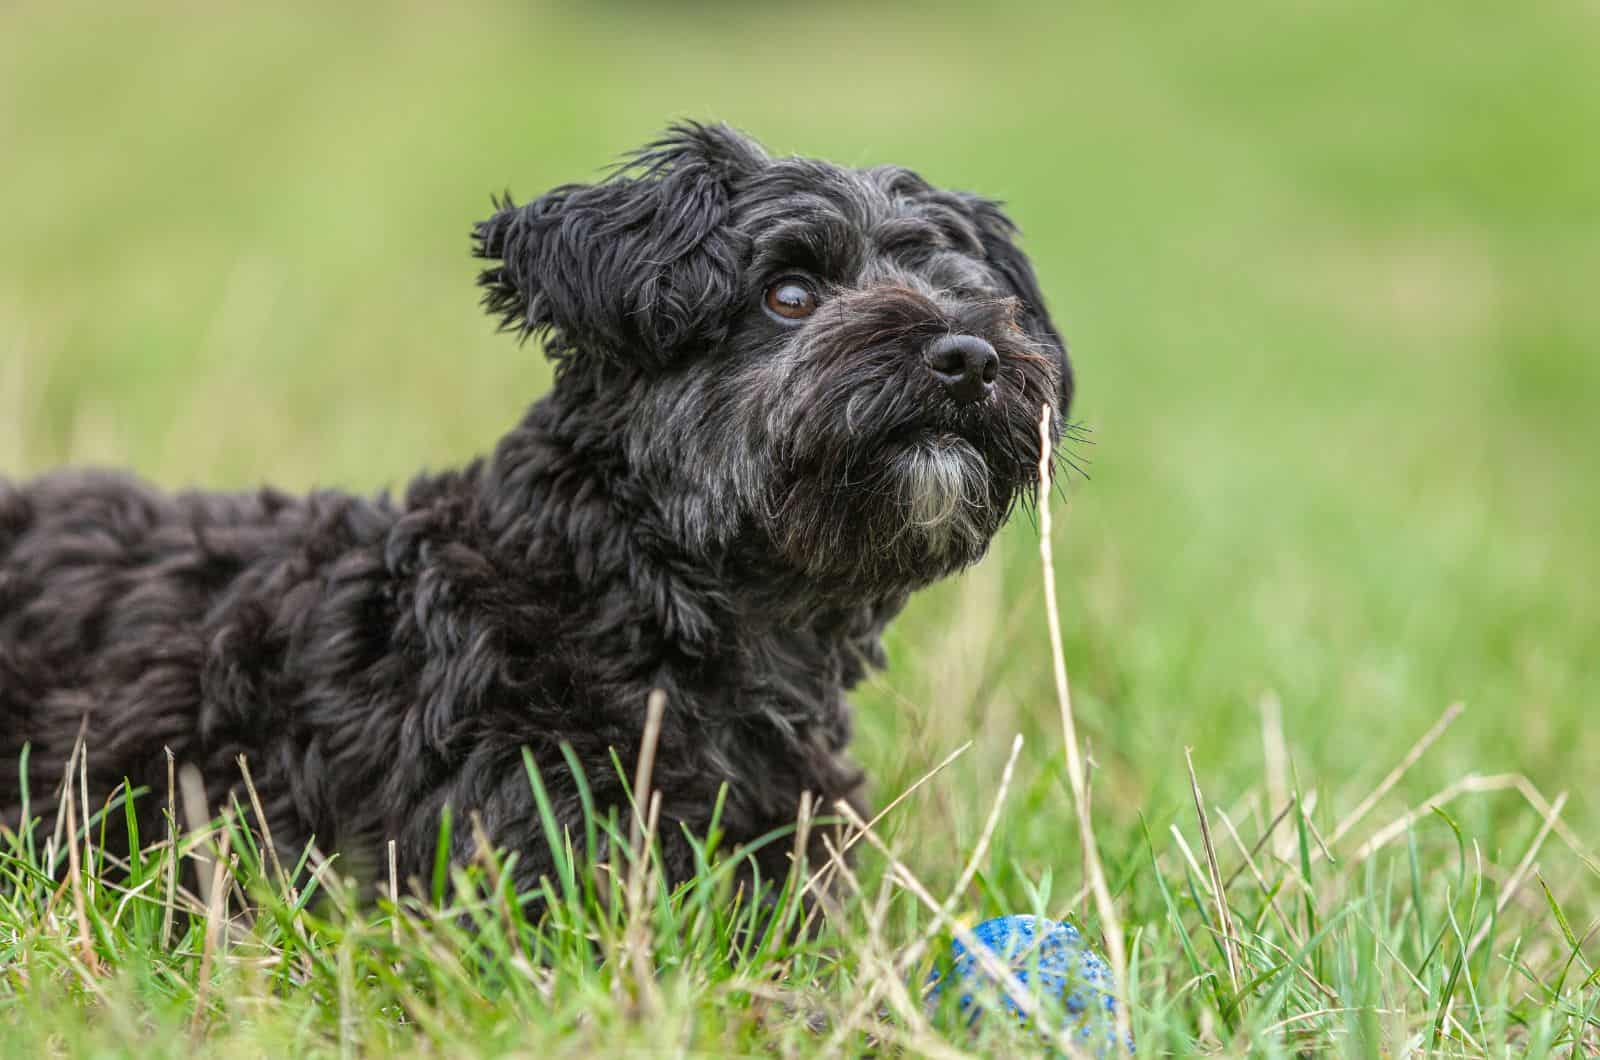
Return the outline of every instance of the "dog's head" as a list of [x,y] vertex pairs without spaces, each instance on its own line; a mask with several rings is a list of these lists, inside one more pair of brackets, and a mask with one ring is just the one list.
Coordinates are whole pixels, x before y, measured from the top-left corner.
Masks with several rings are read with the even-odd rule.
[[477,254],[496,263],[481,274],[485,305],[509,328],[539,334],[559,364],[558,387],[583,396],[616,431],[626,459],[675,537],[702,548],[743,544],[811,580],[852,586],[853,592],[914,588],[978,559],[1009,513],[1036,485],[1041,407],[1049,402],[1060,425],[1073,393],[1068,359],[1011,222],[993,200],[936,189],[907,169],[887,166],[858,170],[809,159],[769,157],[759,145],[724,126],[678,125],[599,184],[564,186],[520,207],[507,200],[475,230]]

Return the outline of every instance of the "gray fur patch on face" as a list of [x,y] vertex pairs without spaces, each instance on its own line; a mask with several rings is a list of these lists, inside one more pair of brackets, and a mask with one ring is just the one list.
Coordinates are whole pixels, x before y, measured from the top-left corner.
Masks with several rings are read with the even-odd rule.
[[952,435],[935,435],[916,441],[895,457],[898,500],[906,516],[905,530],[922,536],[930,553],[941,553],[951,546],[984,538],[982,513],[988,498],[988,470],[982,456],[969,442]]

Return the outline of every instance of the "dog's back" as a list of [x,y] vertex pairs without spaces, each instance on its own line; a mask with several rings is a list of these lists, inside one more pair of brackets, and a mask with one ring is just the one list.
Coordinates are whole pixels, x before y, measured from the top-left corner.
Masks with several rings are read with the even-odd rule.
[[[93,814],[124,780],[158,794],[138,801],[142,833],[155,826],[166,786],[165,747],[180,759],[195,746],[255,745],[275,724],[269,690],[246,687],[274,648],[270,635],[239,636],[252,624],[261,635],[286,616],[251,604],[251,599],[290,603],[296,584],[315,576],[317,539],[344,547],[364,531],[370,536],[393,519],[379,506],[331,495],[296,498],[270,491],[245,494],[162,493],[128,475],[74,469],[20,485],[0,480],[0,821],[17,828],[26,789],[33,817],[53,813],[57,787],[81,731],[87,732],[86,768]],[[257,659],[230,653],[229,637]]]

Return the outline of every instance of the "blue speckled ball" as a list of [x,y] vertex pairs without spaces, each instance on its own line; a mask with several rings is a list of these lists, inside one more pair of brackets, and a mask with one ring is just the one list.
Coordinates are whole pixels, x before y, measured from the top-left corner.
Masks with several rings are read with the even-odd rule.
[[[973,937],[1007,964],[1022,983],[1033,990],[1032,976],[1038,975],[1038,995],[1057,999],[1069,1022],[1067,1029],[1086,1051],[1101,1057],[1120,1056],[1132,1051],[1132,1041],[1120,1048],[1116,1032],[1116,1001],[1112,994],[1114,983],[1109,964],[1086,944],[1077,928],[1068,923],[1023,914],[993,918],[972,929]],[[976,1021],[984,1007],[977,994],[982,993],[984,1002],[997,995],[1000,1007],[1025,1023],[1027,1019],[1000,984],[996,984],[958,938],[952,945],[952,978],[964,989],[959,998],[960,1008]],[[927,997],[930,1006],[937,1004],[945,985],[935,970]]]

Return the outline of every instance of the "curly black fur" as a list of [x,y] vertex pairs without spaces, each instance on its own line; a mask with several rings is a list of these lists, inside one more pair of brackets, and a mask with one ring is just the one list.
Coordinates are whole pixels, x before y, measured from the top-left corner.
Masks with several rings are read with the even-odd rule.
[[[371,867],[395,838],[402,875],[422,874],[432,860],[441,809],[479,814],[491,838],[518,853],[518,883],[529,886],[551,867],[521,753],[531,748],[563,824],[582,812],[559,746],[570,744],[600,807],[627,805],[611,756],[635,760],[648,692],[664,689],[668,704],[656,767],[668,873],[681,879],[693,866],[682,832],[704,833],[720,786],[726,783],[725,833],[740,842],[792,823],[804,791],[822,800],[859,799],[860,774],[843,755],[851,727],[844,693],[882,659],[878,635],[913,590],[977,560],[1016,503],[1031,496],[1040,405],[1068,406],[1072,383],[1064,351],[1010,223],[993,201],[935,189],[904,168],[847,169],[811,159],[775,158],[725,126],[678,125],[599,184],[563,186],[521,207],[506,199],[474,232],[486,307],[509,327],[541,338],[558,364],[556,385],[484,460],[414,481],[403,497],[165,494],[119,474],[71,470],[0,488],[0,819],[19,824],[21,747],[30,743],[34,807],[43,811],[85,723],[91,800],[102,801],[122,782],[165,791],[165,748],[200,770],[214,808],[225,804],[247,756],[275,840],[292,855],[310,841]],[[951,400],[924,360],[929,342],[944,335],[979,336],[999,355],[992,392],[976,403]],[[789,275],[813,285],[820,305],[810,319],[786,323],[763,308],[764,291]],[[142,834],[157,832],[159,797],[139,800]],[[761,865],[769,878],[786,870],[777,846]],[[469,855],[469,830],[457,829],[456,858]]]

